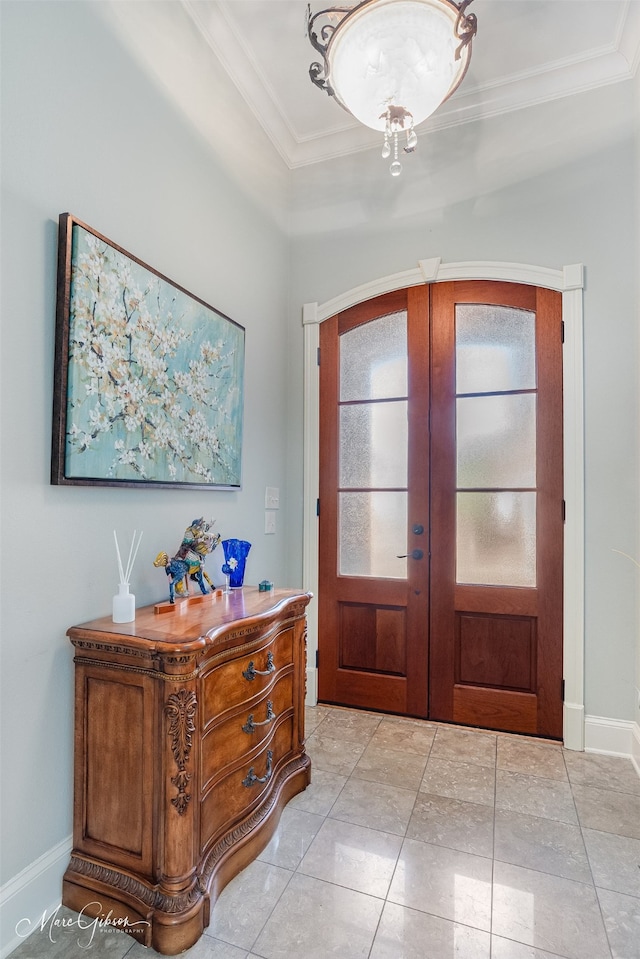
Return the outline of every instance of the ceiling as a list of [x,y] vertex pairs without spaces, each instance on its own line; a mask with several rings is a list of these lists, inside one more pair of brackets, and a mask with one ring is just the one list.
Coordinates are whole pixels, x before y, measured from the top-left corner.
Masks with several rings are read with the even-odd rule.
[[[416,131],[420,134],[510,113],[630,79],[635,75],[640,55],[640,0],[475,0],[472,9],[479,23],[469,70],[458,91]],[[182,5],[290,170],[380,145],[380,135],[358,124],[331,98],[312,85],[308,73],[310,63],[317,57],[306,35],[307,0],[182,0]],[[328,3],[311,2],[311,13],[327,8]]]

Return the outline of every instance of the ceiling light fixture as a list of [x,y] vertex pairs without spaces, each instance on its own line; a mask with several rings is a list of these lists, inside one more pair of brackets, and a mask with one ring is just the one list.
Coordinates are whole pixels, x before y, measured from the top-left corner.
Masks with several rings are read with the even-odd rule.
[[413,152],[417,144],[415,128],[434,112],[460,85],[470,62],[472,41],[477,29],[476,16],[465,12],[472,0],[463,0],[458,4],[450,0],[365,0],[354,7],[335,7],[312,14],[308,6],[307,22],[308,36],[313,47],[322,55],[323,63],[313,62],[308,70],[312,82],[337,100],[340,105],[360,122],[384,134],[383,159],[393,155],[390,171],[395,177],[402,169],[398,156],[400,134],[406,134],[405,154]]

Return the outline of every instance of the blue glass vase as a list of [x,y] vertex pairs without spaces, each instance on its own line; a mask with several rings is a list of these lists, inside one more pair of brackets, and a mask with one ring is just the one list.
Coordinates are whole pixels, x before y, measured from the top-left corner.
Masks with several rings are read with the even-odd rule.
[[239,588],[243,586],[245,570],[246,559],[251,548],[251,544],[246,541],[235,539],[222,540],[225,559],[225,564],[221,567],[223,574],[229,577],[229,588]]

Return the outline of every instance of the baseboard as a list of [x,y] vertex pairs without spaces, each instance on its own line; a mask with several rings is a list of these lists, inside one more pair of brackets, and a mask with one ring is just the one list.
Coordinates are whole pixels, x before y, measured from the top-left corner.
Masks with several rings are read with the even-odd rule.
[[317,668],[313,667],[307,667],[306,672],[306,693],[305,706],[314,707],[317,705]]
[[60,842],[24,869],[0,888],[0,959],[4,959],[33,931],[61,904],[62,878],[69,861],[73,840],[69,837]]
[[634,722],[632,731],[631,758],[638,773],[640,777],[640,725]]
[[[638,735],[638,726],[635,722],[610,719],[596,716],[585,716],[585,751],[633,758],[633,741]],[[640,751],[640,740],[636,739],[636,748]]]
[[584,742],[584,731],[585,727],[584,706],[580,704],[576,704],[565,702],[563,705],[563,743],[565,748],[578,751],[583,751],[585,747]]

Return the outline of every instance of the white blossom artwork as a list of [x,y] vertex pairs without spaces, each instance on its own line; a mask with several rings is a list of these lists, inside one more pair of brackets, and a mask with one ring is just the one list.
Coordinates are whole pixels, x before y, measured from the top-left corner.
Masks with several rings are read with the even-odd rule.
[[72,223],[71,262],[68,279],[66,408],[64,438],[64,481],[239,487],[241,479],[244,349],[244,328],[76,221]]

